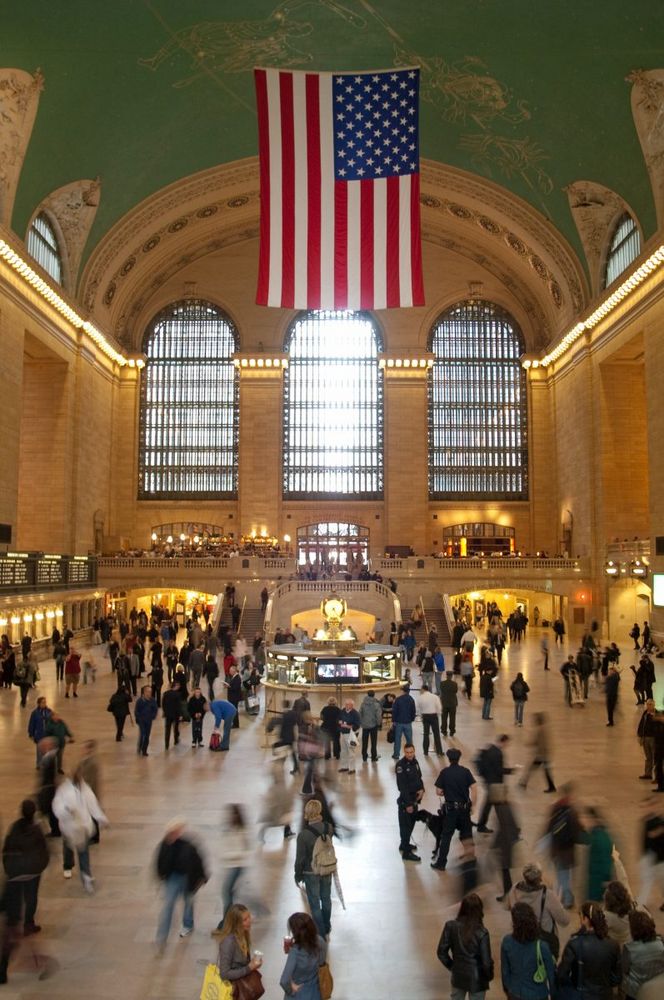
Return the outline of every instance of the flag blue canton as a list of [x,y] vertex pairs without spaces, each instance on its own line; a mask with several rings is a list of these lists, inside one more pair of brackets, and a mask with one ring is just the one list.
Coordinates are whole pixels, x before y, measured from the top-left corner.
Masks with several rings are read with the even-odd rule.
[[334,75],[333,80],[334,156],[336,181],[374,180],[386,177],[410,175],[419,172],[418,103],[419,69],[402,69],[378,73]]

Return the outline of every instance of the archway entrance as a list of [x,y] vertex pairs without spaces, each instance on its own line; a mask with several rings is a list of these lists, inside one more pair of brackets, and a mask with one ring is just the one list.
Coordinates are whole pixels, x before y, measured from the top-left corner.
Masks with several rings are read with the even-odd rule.
[[310,567],[317,570],[332,571],[339,568],[352,570],[368,563],[369,541],[369,528],[360,525],[343,522],[320,522],[299,527],[297,533],[298,564],[303,567]]

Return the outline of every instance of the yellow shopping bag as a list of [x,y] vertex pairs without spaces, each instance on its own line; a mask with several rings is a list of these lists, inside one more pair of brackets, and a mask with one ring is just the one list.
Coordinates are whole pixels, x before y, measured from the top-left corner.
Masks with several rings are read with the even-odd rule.
[[232,1000],[233,993],[231,984],[221,978],[217,963],[211,963],[207,965],[200,996],[200,1000]]

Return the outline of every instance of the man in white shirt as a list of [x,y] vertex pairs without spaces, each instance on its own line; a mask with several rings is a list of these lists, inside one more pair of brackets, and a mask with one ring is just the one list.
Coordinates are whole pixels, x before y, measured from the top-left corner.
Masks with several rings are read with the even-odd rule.
[[423,754],[428,756],[430,739],[430,733],[432,734],[436,754],[441,757],[443,753],[438,714],[441,708],[441,703],[439,697],[432,693],[427,684],[422,684],[418,700],[418,709],[422,719],[424,728],[423,739]]
[[461,638],[461,648],[464,653],[473,653],[477,638],[470,625],[467,630],[463,634]]

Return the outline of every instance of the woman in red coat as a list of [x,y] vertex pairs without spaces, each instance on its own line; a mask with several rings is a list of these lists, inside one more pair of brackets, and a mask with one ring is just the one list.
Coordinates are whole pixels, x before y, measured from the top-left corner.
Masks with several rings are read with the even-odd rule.
[[70,650],[69,656],[67,658],[64,671],[66,687],[66,692],[65,697],[69,699],[70,688],[73,687],[73,697],[78,698],[77,689],[81,672],[80,657],[74,650]]

